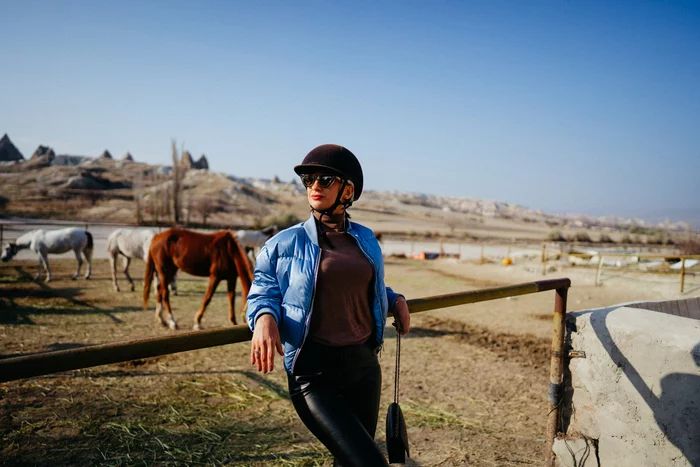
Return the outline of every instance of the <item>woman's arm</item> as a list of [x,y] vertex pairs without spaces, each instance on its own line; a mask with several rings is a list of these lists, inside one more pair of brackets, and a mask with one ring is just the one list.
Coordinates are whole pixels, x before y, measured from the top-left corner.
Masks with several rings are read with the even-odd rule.
[[395,319],[395,325],[400,335],[404,335],[409,332],[410,324],[410,313],[407,304],[406,300],[403,295],[398,295],[394,302],[394,306],[392,310],[393,315]]
[[248,302],[247,319],[249,326],[253,331],[253,337],[251,341],[251,365],[257,365],[258,371],[268,372],[274,370],[274,362],[275,350],[283,356],[283,350],[278,325],[282,317],[282,295],[276,275],[276,258],[270,254],[267,248],[264,246],[256,262],[255,277],[248,296]]

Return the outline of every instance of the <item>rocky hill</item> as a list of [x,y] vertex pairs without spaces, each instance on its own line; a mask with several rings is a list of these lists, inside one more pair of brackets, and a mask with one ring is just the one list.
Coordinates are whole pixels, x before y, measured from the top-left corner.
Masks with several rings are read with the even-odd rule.
[[[56,155],[50,147],[40,146],[29,161],[25,161],[6,136],[0,142],[0,154],[9,159],[0,164],[0,196],[3,200],[0,216],[32,217],[125,223],[171,224],[173,220],[173,172],[171,166],[157,166],[136,162],[129,152],[117,161],[106,150],[98,157]],[[403,234],[450,234],[455,236],[509,239],[546,239],[555,230],[571,237],[581,228],[610,232],[612,236],[633,226],[643,230],[650,227],[642,220],[618,218],[599,218],[581,215],[555,216],[507,202],[461,197],[453,197],[397,191],[368,191],[363,194],[362,202],[352,209],[354,218],[367,223],[378,230]],[[296,180],[285,182],[278,179],[259,179],[245,178],[209,171],[205,155],[196,161],[185,151],[182,158],[184,169],[183,187],[180,203],[182,207],[180,223],[241,227],[258,226],[288,218],[304,218],[309,214],[304,189]],[[680,223],[664,225],[667,230],[687,230],[687,225]]]

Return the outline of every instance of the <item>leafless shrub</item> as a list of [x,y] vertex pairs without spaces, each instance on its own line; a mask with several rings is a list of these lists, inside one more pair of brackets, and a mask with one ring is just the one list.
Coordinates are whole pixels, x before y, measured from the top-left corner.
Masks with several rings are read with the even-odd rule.
[[548,237],[548,240],[554,242],[565,242],[566,238],[562,235],[560,231],[551,231]]
[[590,237],[588,233],[586,232],[577,232],[575,235],[575,240],[578,242],[586,243],[590,243],[592,242]]
[[601,233],[599,240],[600,243],[615,243],[611,236],[605,233]]
[[676,242],[680,250],[681,254],[686,255],[700,255],[700,239],[696,238],[690,238],[685,240]]

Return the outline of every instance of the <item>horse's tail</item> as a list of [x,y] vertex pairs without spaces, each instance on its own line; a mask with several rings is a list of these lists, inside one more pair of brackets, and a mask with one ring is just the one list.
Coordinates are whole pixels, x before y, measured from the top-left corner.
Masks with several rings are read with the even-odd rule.
[[92,234],[88,231],[87,230],[85,231],[87,238],[87,244],[85,248],[87,250],[92,250],[94,246],[93,238]]
[[234,263],[236,263],[239,277],[243,290],[243,297],[245,301],[254,278],[254,272],[252,263],[246,253],[246,249],[241,244],[238,240],[235,235],[231,235],[237,250],[234,254]]
[[148,302],[150,293],[151,285],[152,284],[155,270],[155,264],[151,252],[149,251],[146,262],[145,275],[144,279],[143,300],[143,306],[144,310],[148,311]]

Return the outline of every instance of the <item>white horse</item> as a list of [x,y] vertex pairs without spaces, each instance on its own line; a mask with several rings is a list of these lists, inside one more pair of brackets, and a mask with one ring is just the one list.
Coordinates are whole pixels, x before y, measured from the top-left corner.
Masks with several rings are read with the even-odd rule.
[[[116,274],[116,267],[117,259],[120,254],[123,256],[123,272],[130,284],[130,291],[135,291],[134,283],[128,272],[128,268],[132,258],[139,258],[147,261],[150,244],[152,239],[157,233],[154,229],[142,229],[120,228],[111,233],[108,237],[106,247],[109,257],[111,267],[113,284],[115,291],[120,291],[117,281]],[[174,295],[177,295],[176,282],[174,278],[170,287]],[[156,275],[156,285],[158,279]]]
[[245,248],[246,254],[253,252],[254,258],[258,255],[260,250],[268,239],[278,232],[279,228],[275,225],[273,225],[261,230],[240,230],[234,233],[239,243]]
[[50,282],[51,274],[47,257],[49,253],[59,254],[74,250],[78,266],[72,277],[74,281],[80,273],[82,262],[81,254],[87,262],[87,271],[84,278],[89,280],[91,273],[91,263],[93,248],[93,238],[89,231],[79,228],[66,228],[57,230],[34,230],[24,234],[18,238],[14,242],[10,242],[3,251],[0,259],[4,262],[11,260],[20,250],[31,249],[39,256],[38,270],[34,277],[36,279],[40,278],[42,263],[46,271],[47,276],[44,282]]

